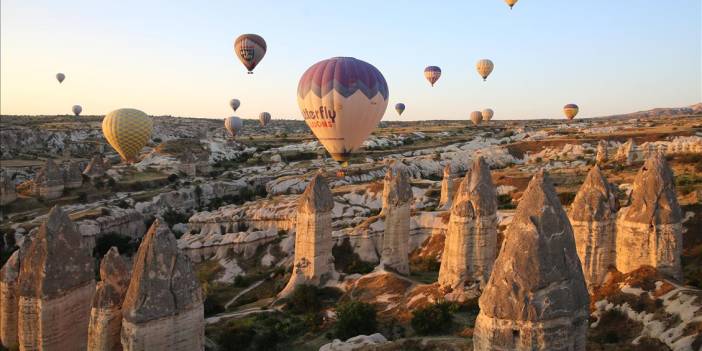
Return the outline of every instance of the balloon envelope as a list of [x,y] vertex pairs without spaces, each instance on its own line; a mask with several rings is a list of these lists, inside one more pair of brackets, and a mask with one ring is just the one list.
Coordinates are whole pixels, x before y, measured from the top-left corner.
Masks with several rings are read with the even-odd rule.
[[439,67],[435,66],[429,66],[425,68],[424,73],[425,78],[430,82],[431,86],[434,86],[435,82],[440,78],[441,74],[441,70]]
[[128,162],[134,161],[151,136],[153,125],[152,119],[143,112],[139,110],[128,108],[113,111],[107,114],[104,118],[102,124],[103,134],[110,145],[118,152],[122,159]]
[[397,103],[395,106],[396,112],[397,110],[398,115],[401,115],[405,109],[405,104],[403,103]]
[[66,76],[62,73],[58,73],[56,74],[56,78],[60,84],[61,83],[64,81],[65,77]]
[[387,83],[379,70],[369,63],[350,57],[335,57],[315,63],[303,74],[298,84],[297,99],[303,118],[321,143],[336,161],[345,162],[351,157],[352,152],[359,148],[381,119],[387,107],[389,94]]
[[270,113],[266,112],[262,112],[259,116],[259,120],[261,127],[264,127],[270,122],[271,118],[271,117]]
[[474,125],[478,125],[482,122],[483,118],[482,113],[479,111],[472,111],[470,115],[470,119]]
[[483,118],[486,122],[491,120],[494,114],[494,111],[488,107],[481,112]]
[[509,9],[512,9],[514,5],[519,1],[517,0],[505,0],[506,4],[511,8]]
[[240,101],[237,99],[231,99],[230,102],[230,107],[235,111],[239,108],[240,104]]
[[564,114],[568,120],[571,120],[578,114],[579,108],[576,104],[568,104],[563,107]]
[[235,137],[241,130],[243,127],[243,123],[242,121],[239,117],[233,116],[224,119],[224,126],[227,131],[230,135],[231,137]]
[[258,65],[266,53],[267,47],[265,40],[261,36],[254,34],[243,34],[236,39],[234,45],[235,53],[239,59],[247,69],[249,74],[252,74],[253,69]]
[[477,70],[481,77],[482,77],[484,81],[490,74],[493,71],[494,65],[492,61],[488,59],[482,59],[477,62],[476,67]]
[[82,107],[79,105],[75,105],[72,107],[72,111],[76,117],[79,116],[82,111]]

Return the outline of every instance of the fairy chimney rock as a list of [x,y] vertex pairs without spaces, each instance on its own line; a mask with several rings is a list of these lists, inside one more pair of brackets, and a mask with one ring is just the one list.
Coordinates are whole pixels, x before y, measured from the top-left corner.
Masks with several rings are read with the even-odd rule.
[[99,155],[95,155],[86,167],[82,173],[91,179],[99,178],[105,176],[105,171],[106,173],[107,166],[104,162],[103,157]]
[[607,162],[608,160],[608,155],[607,142],[601,139],[598,143],[597,147],[596,158],[596,164],[603,164]]
[[409,275],[409,241],[410,219],[410,208],[412,201],[413,194],[409,179],[409,173],[405,166],[398,163],[394,163],[388,167],[384,180],[384,188],[382,200],[382,215],[384,216],[385,230],[383,238],[383,246],[381,258],[381,265],[403,275]]
[[33,186],[33,193],[37,196],[47,199],[55,199],[62,196],[64,189],[64,178],[62,170],[51,159],[47,159],[44,167],[36,173]]
[[133,265],[132,274],[122,307],[121,343],[124,350],[202,350],[204,346],[204,316],[202,292],[190,260],[178,249],[175,237],[166,225],[162,225],[160,220],[156,220],[142,240]]
[[82,239],[75,225],[60,207],[56,206],[49,213],[47,219],[39,228],[35,237],[30,244],[20,266],[19,283],[18,337],[21,350],[78,350],[86,348],[90,303],[95,288],[93,260],[88,250],[81,245]]
[[589,313],[589,297],[576,249],[571,226],[548,176],[539,171],[531,180],[518,206],[514,217],[505,234],[505,242],[495,263],[492,274],[479,300],[480,310],[474,332],[474,350],[585,350]]
[[451,210],[438,281],[443,291],[449,293],[455,292],[459,293],[466,288],[473,286],[481,287],[488,281],[497,252],[497,205],[496,190],[491,178],[489,167],[482,157],[477,157],[461,183],[454,198]]
[[570,208],[569,217],[573,230],[577,250],[582,266],[586,281],[590,290],[604,282],[607,273],[615,264],[616,258],[615,235],[617,212],[619,208],[617,200],[612,187],[596,164],[588,173]]
[[441,191],[440,195],[439,208],[447,210],[451,208],[453,198],[455,193],[456,187],[452,172],[451,165],[447,164],[444,168],[443,173],[443,178],[441,184]]
[[4,175],[0,175],[0,206],[6,205],[16,200],[17,198],[16,187],[14,181],[9,177]]
[[630,205],[622,209],[616,224],[617,228],[616,246],[617,254],[616,265],[619,271],[626,273],[635,270],[644,265],[652,266],[661,272],[677,279],[682,278],[681,262],[682,244],[682,224],[683,214],[676,197],[674,175],[662,153],[657,153],[647,159],[635,178],[630,199]]
[[79,163],[76,161],[70,161],[67,166],[64,173],[64,187],[68,189],[72,189],[81,188],[83,181],[82,174]]

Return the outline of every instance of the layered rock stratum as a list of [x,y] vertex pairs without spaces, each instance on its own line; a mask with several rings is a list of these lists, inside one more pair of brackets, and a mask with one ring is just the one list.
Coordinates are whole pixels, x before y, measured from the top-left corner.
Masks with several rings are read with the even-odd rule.
[[589,297],[577,252],[571,226],[548,176],[540,171],[531,180],[518,206],[512,222],[506,230],[504,243],[496,262],[491,276],[479,300],[480,309],[474,332],[474,350],[585,350],[589,311]]

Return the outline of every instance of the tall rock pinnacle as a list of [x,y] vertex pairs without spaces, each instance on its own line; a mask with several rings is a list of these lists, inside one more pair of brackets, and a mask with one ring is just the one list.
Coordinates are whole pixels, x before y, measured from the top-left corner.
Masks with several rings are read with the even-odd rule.
[[381,214],[385,219],[385,232],[383,238],[383,246],[381,258],[381,263],[384,267],[389,268],[401,274],[409,275],[409,241],[410,219],[410,208],[412,200],[412,190],[409,181],[409,173],[403,165],[398,163],[390,165],[384,178],[384,189],[382,201],[382,210]]

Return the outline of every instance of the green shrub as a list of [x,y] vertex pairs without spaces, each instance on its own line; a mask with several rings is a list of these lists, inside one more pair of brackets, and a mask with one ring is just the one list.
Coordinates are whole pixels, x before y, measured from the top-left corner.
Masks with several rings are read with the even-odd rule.
[[410,324],[417,334],[422,335],[426,335],[445,334],[450,330],[453,322],[453,317],[451,311],[451,304],[447,302],[441,302],[413,311],[413,316]]
[[332,253],[334,258],[334,262],[336,270],[348,274],[356,274],[354,273],[365,274],[369,273],[374,269],[374,265],[371,263],[363,261],[357,253],[355,253],[348,238],[345,238],[341,245],[335,245],[332,249]]
[[115,233],[108,233],[104,235],[98,236],[96,240],[93,252],[93,256],[99,259],[103,257],[112,246],[116,247],[121,255],[132,256],[137,251],[139,244],[138,239],[132,239],[131,237]]
[[346,303],[342,304],[337,307],[337,322],[335,328],[335,333],[336,337],[344,340],[361,334],[368,335],[378,332],[376,316],[376,311],[372,305],[358,301],[351,301]]
[[304,285],[297,285],[292,294],[289,298],[288,305],[291,311],[292,312],[297,314],[310,313],[315,313],[319,311],[321,307],[321,300],[319,296],[319,288],[313,285],[302,284]]

